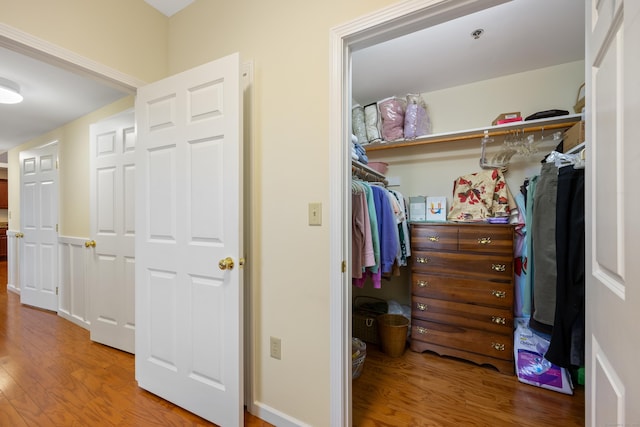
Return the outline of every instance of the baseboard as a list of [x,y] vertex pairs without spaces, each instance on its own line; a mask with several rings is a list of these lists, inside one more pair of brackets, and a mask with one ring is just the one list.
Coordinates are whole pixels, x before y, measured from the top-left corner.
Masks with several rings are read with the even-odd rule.
[[279,427],[310,427],[310,425],[305,423],[279,411],[269,406],[259,402],[253,402],[248,409],[250,413],[269,423]]
[[69,321],[86,330],[90,330],[90,322],[84,319],[82,319],[76,316],[74,316],[67,312],[60,310],[59,310],[57,314],[64,319]]

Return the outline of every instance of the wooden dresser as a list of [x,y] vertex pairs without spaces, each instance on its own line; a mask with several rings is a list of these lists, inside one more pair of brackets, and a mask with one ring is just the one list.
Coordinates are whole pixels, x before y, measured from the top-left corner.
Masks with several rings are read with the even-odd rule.
[[514,228],[509,225],[442,223],[411,223],[411,248],[412,316],[411,349],[418,352],[429,350],[439,354],[457,357],[479,364],[489,364],[506,374],[514,374],[513,347],[513,311],[514,293],[513,252]]

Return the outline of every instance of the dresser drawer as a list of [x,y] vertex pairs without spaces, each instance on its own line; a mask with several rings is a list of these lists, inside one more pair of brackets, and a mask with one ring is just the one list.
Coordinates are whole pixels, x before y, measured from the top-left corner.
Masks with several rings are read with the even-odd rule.
[[480,329],[497,333],[511,334],[513,330],[513,317],[512,310],[441,300],[414,296],[412,300],[412,318],[416,318],[424,320],[469,328],[473,328]]
[[454,251],[458,249],[458,227],[454,226],[412,224],[411,229],[411,244],[412,250],[450,250]]
[[412,274],[412,294],[415,296],[462,302],[462,303],[483,305],[513,310],[513,285],[509,283],[490,281],[481,281],[481,280],[447,276],[442,276],[418,273]]
[[464,349],[468,352],[489,356],[505,360],[513,360],[513,334],[506,335],[451,325],[436,323],[417,319],[413,319],[411,330],[411,340],[421,341],[435,344],[439,346],[457,349]]
[[511,282],[513,275],[513,256],[503,255],[479,254],[475,254],[452,252],[412,251],[411,264],[414,273],[435,273],[466,277],[482,278],[490,280],[499,280]]
[[513,226],[487,225],[476,225],[478,226],[460,227],[458,234],[459,251],[479,252],[487,252],[497,254],[504,254],[513,255]]

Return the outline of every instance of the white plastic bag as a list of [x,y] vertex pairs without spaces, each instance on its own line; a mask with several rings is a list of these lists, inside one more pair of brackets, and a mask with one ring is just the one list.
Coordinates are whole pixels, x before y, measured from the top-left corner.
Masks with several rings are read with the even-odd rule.
[[573,395],[573,386],[570,376],[565,368],[560,367],[553,364],[543,357],[549,346],[549,341],[531,331],[527,325],[529,319],[517,319],[517,327],[514,336],[514,353],[516,364],[516,371],[519,381],[532,385],[566,394]]

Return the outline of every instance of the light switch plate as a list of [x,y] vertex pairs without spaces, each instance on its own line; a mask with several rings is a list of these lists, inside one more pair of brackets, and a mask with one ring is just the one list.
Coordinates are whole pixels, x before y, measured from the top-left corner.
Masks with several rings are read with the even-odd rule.
[[309,219],[309,225],[315,225],[317,226],[322,225],[322,203],[309,203],[309,209],[308,213]]

